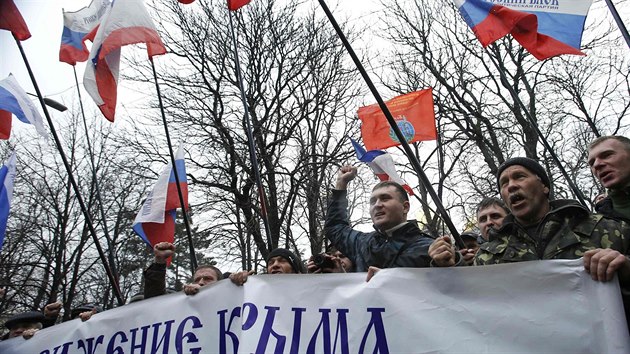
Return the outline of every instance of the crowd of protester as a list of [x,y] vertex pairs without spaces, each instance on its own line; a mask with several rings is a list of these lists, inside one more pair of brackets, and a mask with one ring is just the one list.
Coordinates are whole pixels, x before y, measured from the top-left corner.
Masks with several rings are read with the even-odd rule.
[[[370,216],[375,229],[371,232],[361,232],[351,227],[348,214],[347,187],[357,175],[356,167],[344,166],[340,169],[328,208],[324,228],[325,235],[331,245],[327,253],[312,256],[305,264],[292,250],[280,248],[271,251],[266,258],[266,274],[283,274],[367,272],[366,281],[378,275],[379,269],[397,267],[431,267],[474,266],[551,259],[574,259],[583,258],[585,271],[596,281],[609,282],[616,273],[620,282],[627,318],[630,318],[630,176],[630,139],[622,136],[608,136],[595,139],[588,147],[588,163],[593,174],[608,192],[594,200],[596,214],[574,200],[551,199],[552,183],[545,169],[535,160],[524,157],[515,157],[507,160],[500,166],[496,177],[497,191],[501,198],[489,197],[482,200],[476,211],[478,233],[467,231],[461,234],[465,247],[457,250],[450,235],[434,238],[420,229],[417,222],[407,220],[410,204],[407,193],[399,184],[388,181],[379,183],[373,188],[370,199]],[[62,304],[58,302],[46,305],[42,312],[31,311],[14,315],[4,324],[8,330],[3,339],[20,336],[30,339],[37,331],[56,324]],[[144,292],[134,297],[134,301],[162,295],[169,292],[166,286],[166,265],[168,258],[174,256],[175,248],[172,243],[162,242],[153,246],[155,260],[144,272]],[[197,267],[191,282],[183,287],[184,293],[193,296],[204,287],[226,279],[240,287],[255,273],[249,270],[225,274],[212,264]],[[85,321],[101,310],[96,304],[86,304],[73,309],[71,318]]]

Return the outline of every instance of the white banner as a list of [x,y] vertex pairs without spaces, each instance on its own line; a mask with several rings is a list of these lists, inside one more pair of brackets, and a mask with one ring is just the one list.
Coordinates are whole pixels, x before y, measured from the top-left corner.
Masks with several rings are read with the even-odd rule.
[[568,261],[543,261],[491,266],[429,269],[399,268],[380,271],[369,283],[365,283],[365,273],[312,275],[253,275],[242,288],[225,281],[206,287],[197,295],[188,297],[181,293],[161,296],[97,314],[86,322],[74,320],[40,331],[30,340],[15,338],[0,343],[0,354],[129,353],[139,354],[160,353],[377,353],[630,353],[630,341],[617,282],[603,283],[593,281],[583,269],[581,260]]

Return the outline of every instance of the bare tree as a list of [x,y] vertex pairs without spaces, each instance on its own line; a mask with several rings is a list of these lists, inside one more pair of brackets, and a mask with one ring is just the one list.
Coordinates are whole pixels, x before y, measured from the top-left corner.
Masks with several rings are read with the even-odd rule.
[[[305,243],[318,253],[322,246],[321,227],[327,194],[322,192],[322,186],[330,185],[330,170],[347,157],[350,146],[344,138],[357,128],[348,110],[361,92],[355,84],[355,74],[345,57],[345,53],[328,23],[317,16],[315,11],[302,9],[296,0],[279,7],[274,1],[251,3],[236,14],[228,14],[224,6],[213,6],[214,2],[201,2],[199,12],[172,5],[156,14],[163,27],[162,35],[171,56],[176,56],[175,65],[162,64],[159,69],[169,127],[185,138],[190,154],[189,181],[195,190],[198,232],[221,241],[211,242],[215,251],[223,251],[226,258],[239,262],[244,269],[254,268],[275,247],[286,247],[301,253]],[[235,27],[255,145],[266,197],[267,209],[263,215],[247,148],[246,126],[235,73],[233,48],[226,19],[228,15],[234,16]],[[142,83],[151,81],[146,68],[134,78]],[[162,143],[137,139],[130,144],[137,146]],[[271,234],[266,235],[262,226],[265,215]]]
[[[587,58],[565,56],[543,61],[536,60],[508,35],[484,51],[453,6],[446,10],[442,4],[424,0],[416,0],[408,2],[382,3],[386,10],[396,20],[397,26],[385,24],[385,37],[395,45],[390,57],[388,87],[396,92],[406,92],[429,86],[433,86],[445,154],[443,161],[449,173],[448,178],[439,180],[438,188],[447,188],[464,215],[484,196],[496,195],[497,191],[495,175],[498,167],[507,158],[520,155],[540,159],[554,180],[554,194],[558,197],[570,198],[572,194],[548,151],[543,149],[531,120],[538,126],[574,182],[587,190],[593,181],[586,177],[584,161],[585,141],[600,132],[601,126],[612,124],[617,127],[613,132],[624,130],[622,122],[627,110],[627,60],[619,60],[616,49],[611,49],[607,32],[590,40],[586,46]],[[591,75],[594,71],[603,73],[599,77]]]

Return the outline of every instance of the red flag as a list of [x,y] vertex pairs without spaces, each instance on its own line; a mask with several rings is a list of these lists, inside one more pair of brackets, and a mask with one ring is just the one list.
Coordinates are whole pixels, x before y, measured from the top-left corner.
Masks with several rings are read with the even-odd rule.
[[31,37],[30,32],[24,20],[19,11],[13,2],[13,0],[0,0],[0,29],[10,30],[18,40],[25,40]]
[[181,3],[186,4],[190,4],[196,0],[177,0]]
[[[432,88],[417,91],[396,97],[385,103],[386,104],[403,135],[409,143],[417,141],[435,140],[437,137],[432,92]],[[378,104],[374,104],[369,106],[359,108],[358,115],[362,122],[361,130],[363,141],[367,150],[377,150],[399,145],[400,144]]]
[[227,0],[228,9],[232,11],[235,11],[247,4],[252,0]]

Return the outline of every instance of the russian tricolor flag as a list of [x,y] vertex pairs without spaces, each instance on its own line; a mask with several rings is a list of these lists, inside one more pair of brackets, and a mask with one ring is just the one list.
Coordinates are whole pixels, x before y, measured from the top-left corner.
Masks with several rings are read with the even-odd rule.
[[455,4],[467,23],[484,47],[510,33],[528,52],[540,60],[563,54],[585,55],[580,50],[582,34],[587,13],[593,0],[496,0],[492,1],[476,0],[454,0]]
[[83,62],[87,60],[89,56],[89,52],[84,43],[88,34],[94,30],[98,25],[111,4],[110,0],[93,0],[88,6],[74,12],[63,12],[64,26],[63,30],[59,55],[59,60],[75,66],[77,62]]
[[32,103],[27,94],[16,81],[11,73],[9,76],[0,82],[0,139],[9,139],[11,131],[12,113],[21,121],[25,123],[34,125],[38,133],[42,136],[47,139],[47,135],[43,123],[43,119],[39,112]]
[[367,151],[357,142],[351,138],[350,139],[355,150],[357,157],[360,161],[368,164],[376,176],[378,177],[380,181],[392,181],[398,183],[406,190],[409,195],[414,195],[413,189],[399,176],[395,168],[395,164],[391,155],[384,151],[378,150],[373,150]]
[[2,248],[4,241],[8,218],[9,215],[13,192],[13,184],[16,168],[16,159],[15,152],[13,152],[7,163],[0,168],[0,190],[0,251]]
[[165,54],[166,50],[144,5],[142,0],[114,0],[102,19],[95,36],[84,74],[84,86],[103,114],[109,121],[114,121],[117,96],[117,85],[119,70],[121,47],[130,44],[145,43],[149,57]]
[[184,153],[183,147],[180,144],[175,157],[175,170],[172,168],[170,163],[166,165],[159,177],[153,189],[148,195],[132,226],[134,231],[151,247],[160,242],[174,242],[175,224],[176,209],[181,207],[178,195],[175,176],[176,169],[185,204],[188,209],[188,189],[185,166]]

